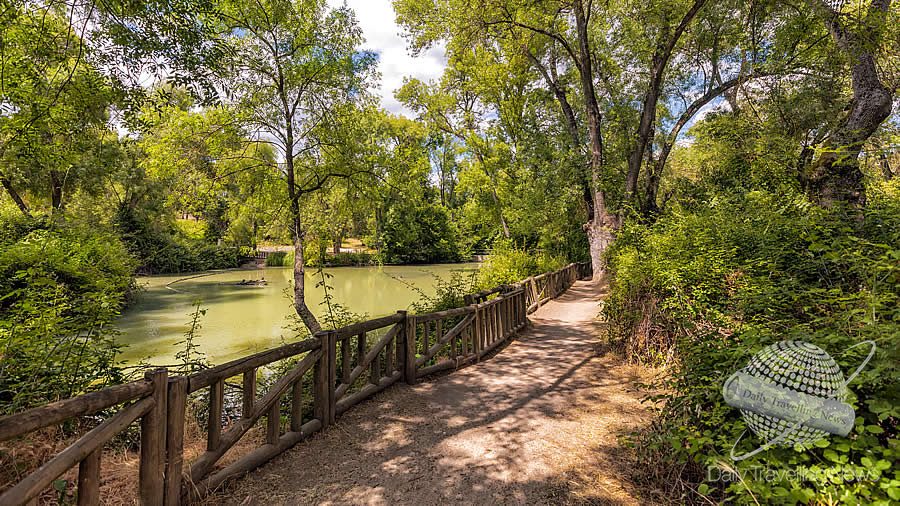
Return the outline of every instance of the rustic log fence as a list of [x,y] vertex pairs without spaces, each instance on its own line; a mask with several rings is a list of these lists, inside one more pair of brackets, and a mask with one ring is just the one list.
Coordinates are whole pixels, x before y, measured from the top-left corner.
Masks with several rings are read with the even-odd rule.
[[[520,282],[464,296],[466,306],[417,316],[403,312],[319,333],[312,338],[251,355],[187,376],[169,377],[165,368],[148,371],[145,378],[36,408],[0,419],[0,442],[21,437],[37,430],[105,410],[119,410],[49,461],[0,495],[0,505],[28,504],[68,470],[78,465],[77,500],[79,505],[99,504],[100,462],[104,445],[134,422],[140,419],[139,501],[145,505],[176,505],[202,498],[230,478],[247,473],[334,422],[335,418],[355,405],[401,380],[409,384],[434,373],[455,369],[482,359],[525,327],[528,315],[569,288],[576,280],[590,275],[590,264],[573,264]],[[207,449],[185,470],[183,446],[188,397],[208,389]],[[264,417],[266,421],[265,443],[228,465],[217,467],[221,458]],[[223,427],[226,380],[241,376],[241,418]],[[257,372],[285,359],[297,360],[261,397],[257,392]],[[289,405],[288,425],[282,432],[282,405]],[[306,392],[304,378],[311,374],[311,392]],[[303,404],[312,405],[311,413],[304,413]]]
[[139,479],[139,495],[142,505],[163,505],[163,483],[166,443],[167,372],[164,368],[146,372],[145,379],[111,387],[29,410],[0,419],[0,441],[16,438],[40,429],[130,402],[132,403],[101,423],[49,461],[0,495],[0,505],[14,505],[28,503],[68,470],[78,465],[78,505],[99,504],[100,463],[104,445],[136,420],[140,420],[141,432]]

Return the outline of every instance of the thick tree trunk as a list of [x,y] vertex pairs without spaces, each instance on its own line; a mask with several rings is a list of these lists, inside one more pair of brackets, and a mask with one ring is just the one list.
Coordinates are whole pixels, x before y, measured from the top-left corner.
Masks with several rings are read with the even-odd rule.
[[582,226],[588,237],[594,280],[599,279],[605,269],[603,254],[615,238],[615,232],[620,226],[620,219],[608,210],[604,193],[600,186],[600,176],[603,166],[603,152],[602,135],[600,129],[601,116],[597,105],[595,90],[593,84],[591,55],[588,43],[587,20],[581,2],[576,2],[574,8],[578,41],[579,59],[578,66],[584,95],[588,125],[591,158],[592,210],[589,221]]
[[868,9],[867,15],[858,29],[849,31],[841,22],[840,15],[825,3],[819,4],[819,9],[823,14],[823,20],[837,46],[850,59],[853,96],[849,112],[825,140],[825,148],[819,158],[814,161],[809,171],[810,187],[814,197],[822,206],[829,207],[839,202],[845,202],[858,209],[865,206],[865,192],[863,174],[860,169],[858,157],[864,143],[892,113],[892,91],[880,82],[874,56],[872,52],[873,41],[879,40],[884,29],[883,17],[888,11],[892,0],[873,0]]
[[583,227],[588,239],[594,280],[599,279],[605,270],[603,255],[607,249],[615,240],[615,234],[621,223],[620,218],[607,210],[602,192],[594,190],[594,207],[591,218]]

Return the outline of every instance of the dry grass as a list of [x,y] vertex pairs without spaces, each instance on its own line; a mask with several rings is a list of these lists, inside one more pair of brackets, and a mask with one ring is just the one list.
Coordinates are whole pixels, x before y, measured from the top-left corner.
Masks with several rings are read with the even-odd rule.
[[[33,432],[26,438],[0,443],[0,492],[5,491],[75,442],[92,427],[85,424],[70,433],[65,433],[57,427],[48,428]],[[101,504],[112,506],[138,505],[139,442],[139,437],[118,437],[107,444],[101,457],[100,490]],[[206,435],[200,424],[193,417],[189,417],[185,429],[184,453],[185,471],[206,450]],[[38,496],[38,505],[74,504],[76,499],[77,465],[62,475],[58,480],[65,480],[65,491],[61,494],[51,485]],[[264,430],[259,424],[252,429],[218,461],[217,468],[225,467],[264,443]],[[136,422],[125,433],[137,434],[139,428]]]

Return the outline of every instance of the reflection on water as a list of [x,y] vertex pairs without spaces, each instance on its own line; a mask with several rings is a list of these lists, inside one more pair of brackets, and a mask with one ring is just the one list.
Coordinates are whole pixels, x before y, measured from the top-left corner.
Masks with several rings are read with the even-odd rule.
[[[197,298],[202,298],[202,308],[208,310],[200,321],[201,325],[195,343],[214,365],[281,344],[282,340],[292,340],[292,332],[285,328],[293,311],[289,281],[292,277],[292,269],[271,267],[263,269],[242,269],[181,281],[168,287],[164,285],[185,276],[154,276],[138,280],[146,289],[135,304],[115,323],[122,333],[116,341],[128,345],[120,357],[128,363],[135,363],[141,360],[163,365],[175,363],[176,343],[182,340],[189,323],[192,304]],[[452,271],[474,272],[478,264],[444,264],[438,265],[369,267],[344,267],[325,270],[334,277],[326,279],[335,300],[356,313],[376,317],[406,309],[420,296],[408,285],[412,285],[430,295],[434,293],[434,275],[447,279]],[[317,316],[325,312],[322,288],[315,288],[315,273],[306,273],[307,303]],[[241,280],[258,279],[265,276],[268,286],[237,285]]]

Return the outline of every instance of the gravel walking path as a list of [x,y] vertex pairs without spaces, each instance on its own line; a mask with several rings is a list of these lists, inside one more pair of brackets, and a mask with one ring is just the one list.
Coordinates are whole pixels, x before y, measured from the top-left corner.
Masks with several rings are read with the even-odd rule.
[[642,504],[619,473],[629,465],[627,454],[617,444],[616,436],[642,423],[648,415],[632,385],[639,371],[600,349],[597,315],[605,286],[581,280],[560,297],[546,304],[529,317],[533,324],[493,358],[436,379],[413,386],[399,384],[350,410],[333,426],[303,442],[209,499],[213,503],[276,505],[283,504],[406,504],[419,506],[462,504]]

